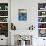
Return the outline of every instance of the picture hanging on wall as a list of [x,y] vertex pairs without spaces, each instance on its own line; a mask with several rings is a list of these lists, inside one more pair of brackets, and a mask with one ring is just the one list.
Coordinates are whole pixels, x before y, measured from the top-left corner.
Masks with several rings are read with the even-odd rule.
[[26,21],[27,19],[27,10],[25,9],[18,9],[18,20],[21,21]]

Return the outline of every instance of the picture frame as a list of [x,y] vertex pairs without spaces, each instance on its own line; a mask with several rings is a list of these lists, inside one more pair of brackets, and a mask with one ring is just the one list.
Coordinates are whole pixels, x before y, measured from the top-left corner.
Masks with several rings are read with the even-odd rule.
[[18,9],[18,20],[21,21],[26,21],[27,19],[27,10],[25,9]]

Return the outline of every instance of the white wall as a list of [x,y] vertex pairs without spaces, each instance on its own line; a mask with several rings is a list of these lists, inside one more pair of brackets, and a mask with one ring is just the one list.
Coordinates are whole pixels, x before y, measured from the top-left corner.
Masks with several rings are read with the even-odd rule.
[[[12,21],[11,22],[15,24],[16,28],[19,30],[24,29],[22,30],[26,30],[29,26],[34,25],[35,25],[36,28],[37,23],[36,25],[37,21],[37,2],[30,0],[18,0],[20,1],[16,0],[12,0],[11,3],[11,17],[12,15],[11,19]],[[27,9],[27,21],[19,21],[18,18],[18,9]]]
[[[46,0],[11,0],[11,22],[14,23],[15,27],[16,25],[17,30],[15,31],[20,30],[27,30],[30,25],[31,27],[32,23],[35,27],[35,31],[37,33],[33,36],[38,36],[38,29],[37,31],[38,23],[38,17],[37,19],[38,15],[38,3],[46,3]],[[18,9],[24,9],[22,8],[27,9],[27,16],[28,18],[27,19],[29,20],[25,21],[18,21]],[[31,40],[33,40],[33,46],[41,46],[45,45],[43,44],[44,42],[44,41],[40,39],[44,39],[42,38],[40,38],[36,37],[35,39],[35,37]],[[34,33],[33,32],[33,34],[34,34]],[[38,43],[39,43],[39,44],[38,45]],[[41,45],[41,44],[42,44],[42,45]]]

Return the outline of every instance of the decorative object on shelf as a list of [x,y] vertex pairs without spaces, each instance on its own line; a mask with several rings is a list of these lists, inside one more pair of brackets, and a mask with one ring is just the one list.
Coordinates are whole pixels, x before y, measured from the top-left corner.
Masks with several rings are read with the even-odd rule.
[[46,22],[46,17],[38,17],[38,22]]
[[0,11],[0,16],[8,16],[8,11]]
[[42,16],[46,16],[46,11],[42,11]]
[[5,10],[8,10],[8,6],[5,6]]
[[27,10],[25,9],[18,9],[18,20],[21,21],[26,21],[27,19]]
[[8,10],[8,3],[0,3],[0,10]]
[[8,30],[8,23],[0,23],[0,26],[1,30]]
[[42,18],[40,16],[38,19],[38,22],[42,22]]
[[46,10],[46,5],[45,8]]
[[0,17],[0,22],[8,22],[7,19],[9,18],[5,17]]
[[38,16],[46,16],[46,11],[38,11]]
[[11,30],[16,30],[16,26],[12,23],[11,24]]
[[46,23],[38,23],[38,28],[46,28]]
[[42,12],[42,15],[45,15],[45,12]]
[[0,9],[1,11],[1,7],[0,5]]
[[33,25],[29,27],[29,30],[34,30],[35,27]]
[[38,3],[38,10],[46,10],[46,3]]
[[46,37],[46,29],[39,29],[39,37]]
[[0,35],[5,35],[5,37],[8,37],[8,23],[0,23]]
[[40,10],[44,10],[44,8],[40,8]]

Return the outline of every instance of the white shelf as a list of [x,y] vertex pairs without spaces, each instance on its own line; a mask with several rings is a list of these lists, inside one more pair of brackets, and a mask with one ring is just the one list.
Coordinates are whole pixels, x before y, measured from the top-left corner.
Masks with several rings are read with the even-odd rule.
[[46,11],[46,10],[37,10],[40,11]]
[[1,17],[9,17],[7,16],[0,16]]
[[1,23],[9,23],[7,22],[0,22]]
[[46,22],[37,22],[40,23],[46,23]]
[[37,28],[40,29],[46,29],[46,28]]
[[46,17],[46,15],[42,16],[37,16],[40,17]]
[[7,10],[0,10],[1,11],[9,11]]

